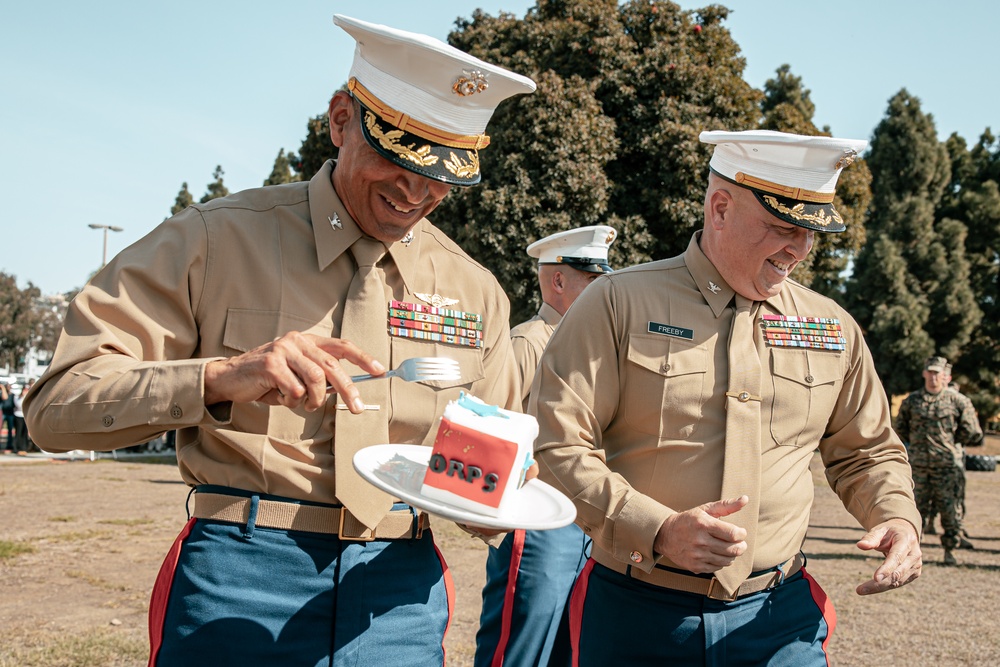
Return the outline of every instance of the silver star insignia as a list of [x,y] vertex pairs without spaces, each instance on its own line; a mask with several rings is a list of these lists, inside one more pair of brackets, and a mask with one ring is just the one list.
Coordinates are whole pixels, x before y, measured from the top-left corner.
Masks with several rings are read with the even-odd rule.
[[335,230],[339,230],[343,229],[343,225],[339,218],[338,214],[334,213],[332,217],[328,217],[329,223],[330,221],[331,227]]
[[434,307],[447,307],[459,303],[458,299],[454,299],[443,297],[438,294],[415,293],[416,297],[428,303]]
[[406,245],[409,245],[413,241],[414,235],[411,229],[401,240],[401,242]]
[[718,294],[722,288],[718,285],[712,281],[708,281],[708,286],[709,290],[714,294]]

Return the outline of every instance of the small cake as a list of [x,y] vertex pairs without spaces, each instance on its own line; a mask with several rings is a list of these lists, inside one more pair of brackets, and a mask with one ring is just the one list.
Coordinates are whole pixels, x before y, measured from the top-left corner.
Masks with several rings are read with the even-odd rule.
[[449,402],[443,413],[421,489],[423,496],[460,508],[494,517],[499,516],[506,501],[524,482],[526,472],[532,463],[533,443],[538,434],[538,424],[534,417],[501,409],[463,392],[457,401]]

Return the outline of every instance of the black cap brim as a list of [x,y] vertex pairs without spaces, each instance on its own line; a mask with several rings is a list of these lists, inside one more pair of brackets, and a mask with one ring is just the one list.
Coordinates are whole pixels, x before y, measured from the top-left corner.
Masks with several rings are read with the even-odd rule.
[[452,147],[436,143],[418,135],[401,130],[381,118],[378,114],[359,102],[361,109],[360,120],[363,135],[370,146],[381,156],[399,166],[428,178],[452,185],[469,186],[478,184],[481,180],[478,151]]
[[832,203],[812,203],[783,197],[749,188],[763,207],[771,214],[786,222],[818,232],[837,233],[845,231],[846,225],[843,219]]
[[564,265],[584,272],[600,274],[610,273],[614,270],[606,263],[584,261],[564,260],[560,262],[543,262],[540,264],[547,264]]

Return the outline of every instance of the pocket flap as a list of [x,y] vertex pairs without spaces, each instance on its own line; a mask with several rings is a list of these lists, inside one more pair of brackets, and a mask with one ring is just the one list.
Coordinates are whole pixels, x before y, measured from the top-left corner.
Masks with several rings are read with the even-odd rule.
[[333,327],[329,321],[317,321],[277,311],[238,309],[228,309],[223,344],[226,347],[242,353],[256,348],[292,331],[297,331],[324,336],[330,336]]
[[641,367],[666,377],[672,377],[694,373],[706,373],[708,366],[708,350],[704,347],[657,335],[645,334],[632,334],[629,336],[627,357],[629,361]]
[[772,354],[772,366],[774,375],[778,376],[805,386],[814,386],[834,383],[842,376],[840,356],[826,352],[812,352],[805,350],[773,349]]

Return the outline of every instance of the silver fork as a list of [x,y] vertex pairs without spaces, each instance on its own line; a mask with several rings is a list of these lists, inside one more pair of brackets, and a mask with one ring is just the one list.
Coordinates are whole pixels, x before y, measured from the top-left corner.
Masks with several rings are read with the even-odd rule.
[[[396,368],[378,376],[367,374],[352,376],[351,380],[355,383],[392,377],[396,377],[409,382],[416,381],[457,380],[461,378],[460,368],[458,362],[450,358],[438,357],[418,357],[405,360]],[[327,385],[328,392],[333,390],[332,386]]]

